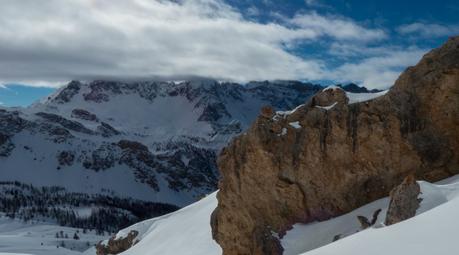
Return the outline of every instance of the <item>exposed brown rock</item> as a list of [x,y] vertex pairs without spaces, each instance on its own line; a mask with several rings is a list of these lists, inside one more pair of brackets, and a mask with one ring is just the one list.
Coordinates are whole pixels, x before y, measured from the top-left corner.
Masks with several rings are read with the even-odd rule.
[[407,176],[401,184],[393,189],[390,194],[391,198],[385,221],[385,225],[392,225],[415,216],[418,208],[422,199],[418,197],[420,193],[420,187],[413,176]]
[[260,115],[264,117],[269,119],[273,117],[275,113],[273,108],[269,106],[265,106],[263,107],[262,107]]
[[99,242],[96,246],[96,254],[99,255],[113,255],[121,253],[127,250],[132,247],[135,243],[135,238],[138,236],[139,232],[135,230],[131,230],[126,237],[122,238],[115,239],[115,237],[111,237],[108,241],[107,245],[106,245],[101,242]]
[[[271,118],[265,111],[245,134],[235,139],[222,152],[218,162],[222,177],[218,194],[219,206],[212,218],[213,236],[223,249],[224,254],[282,254],[279,240],[294,223],[325,220],[348,212],[358,207],[385,196],[411,172],[418,178],[434,181],[459,173],[459,36],[451,39],[443,46],[426,54],[417,66],[407,69],[396,82],[394,86],[385,96],[366,102],[348,104],[340,89],[328,90],[320,93],[290,115]],[[291,122],[299,122],[301,128],[291,127]],[[288,131],[283,135],[275,132],[283,129]],[[323,108],[337,102],[331,109]]]

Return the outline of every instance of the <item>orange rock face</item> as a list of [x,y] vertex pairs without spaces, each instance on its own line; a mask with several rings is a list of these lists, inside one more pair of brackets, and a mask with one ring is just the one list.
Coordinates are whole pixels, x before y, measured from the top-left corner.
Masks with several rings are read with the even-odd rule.
[[444,46],[425,55],[419,64],[406,70],[387,94],[371,101],[349,104],[345,92],[338,88],[325,90],[291,113],[273,115],[267,108],[247,132],[234,140],[221,154],[218,162],[222,176],[218,198],[219,204],[212,217],[213,236],[223,249],[225,255],[262,254],[283,254],[279,240],[294,223],[325,220],[348,212],[367,203],[388,195],[391,189],[399,184],[405,176],[413,174],[419,179],[434,181],[459,173],[459,37],[450,39]]

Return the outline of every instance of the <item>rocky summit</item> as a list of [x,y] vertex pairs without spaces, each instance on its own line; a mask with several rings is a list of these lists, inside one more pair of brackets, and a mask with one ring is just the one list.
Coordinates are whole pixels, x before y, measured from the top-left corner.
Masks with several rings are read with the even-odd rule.
[[224,255],[241,254],[283,254],[283,249],[279,240],[294,223],[305,223],[325,220],[349,212],[358,207],[385,196],[408,175],[413,175],[418,179],[434,181],[459,173],[459,36],[450,39],[441,47],[425,55],[417,65],[406,70],[387,93],[376,98],[353,98],[339,87],[331,87],[323,90],[291,112],[279,112],[266,108],[247,132],[234,139],[229,146],[222,151],[218,163],[222,178],[219,184],[218,205],[211,218],[213,237],[222,247]]

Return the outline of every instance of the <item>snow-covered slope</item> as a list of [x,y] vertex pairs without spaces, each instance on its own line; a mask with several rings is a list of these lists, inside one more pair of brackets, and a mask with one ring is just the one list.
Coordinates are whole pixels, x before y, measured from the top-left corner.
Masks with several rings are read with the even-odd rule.
[[[57,225],[45,224],[37,221],[26,223],[20,220],[7,218],[0,214],[0,254],[14,255],[19,254],[44,255],[76,255],[81,253],[94,245],[104,236],[98,235],[93,231],[73,228],[56,226]],[[78,237],[78,240],[73,239],[75,232]]]
[[[422,202],[416,216],[400,223],[387,227],[383,225],[388,204],[388,198],[381,199],[357,209],[351,213],[326,221],[307,224],[297,224],[282,238],[282,244],[285,250],[284,254],[306,255],[365,254],[404,254],[429,255],[433,254],[446,255],[459,253],[459,247],[454,243],[459,232],[459,223],[456,219],[459,212],[459,177],[456,176],[435,184],[420,182]],[[139,223],[119,232],[117,238],[123,238],[130,230],[136,230],[140,232],[139,243],[122,254],[151,255],[159,254],[164,255],[173,254],[196,255],[221,255],[221,249],[211,237],[210,217],[217,204],[215,193],[190,206],[168,215]],[[375,226],[362,231],[356,216],[361,215],[370,217],[376,209],[382,209]],[[95,254],[94,250],[87,254]]]
[[198,202],[168,215],[139,223],[118,233],[117,237],[123,237],[132,230],[136,230],[140,232],[139,238],[140,242],[122,254],[128,255],[147,254],[194,254],[198,255],[209,254],[221,254],[221,248],[216,242],[212,240],[210,222],[210,215],[217,205],[216,192],[209,195]]
[[370,228],[344,239],[339,241],[309,252],[302,253],[302,255],[322,255],[343,254],[364,255],[368,254],[379,255],[395,254],[440,255],[459,254],[459,247],[456,242],[456,238],[459,233],[459,221],[456,220],[459,213],[459,183],[455,177],[456,181],[445,185],[435,185],[423,182],[420,182],[423,201],[416,217],[407,220],[391,226],[380,228]]

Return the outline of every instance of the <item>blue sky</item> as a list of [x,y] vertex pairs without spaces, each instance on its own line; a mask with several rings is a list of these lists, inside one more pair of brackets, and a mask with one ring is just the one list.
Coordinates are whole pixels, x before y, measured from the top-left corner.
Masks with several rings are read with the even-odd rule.
[[28,106],[33,102],[37,100],[45,97],[51,94],[56,88],[42,87],[34,87],[19,85],[15,85],[11,84],[6,87],[0,87],[0,106]]
[[[0,104],[8,106],[26,105],[50,93],[56,88],[73,79],[86,80],[105,78],[110,79],[145,79],[158,76],[171,77],[189,75],[196,75],[241,82],[269,79],[296,79],[323,83],[354,82],[372,88],[389,88],[400,72],[408,66],[416,63],[424,53],[440,45],[450,36],[459,35],[459,2],[450,0],[434,1],[419,1],[295,0],[285,1],[263,0],[182,0],[170,1],[142,0],[123,1],[81,0],[49,0],[45,2],[4,0],[2,4],[3,14],[0,18],[0,71]],[[7,84],[25,84],[12,86]]]

